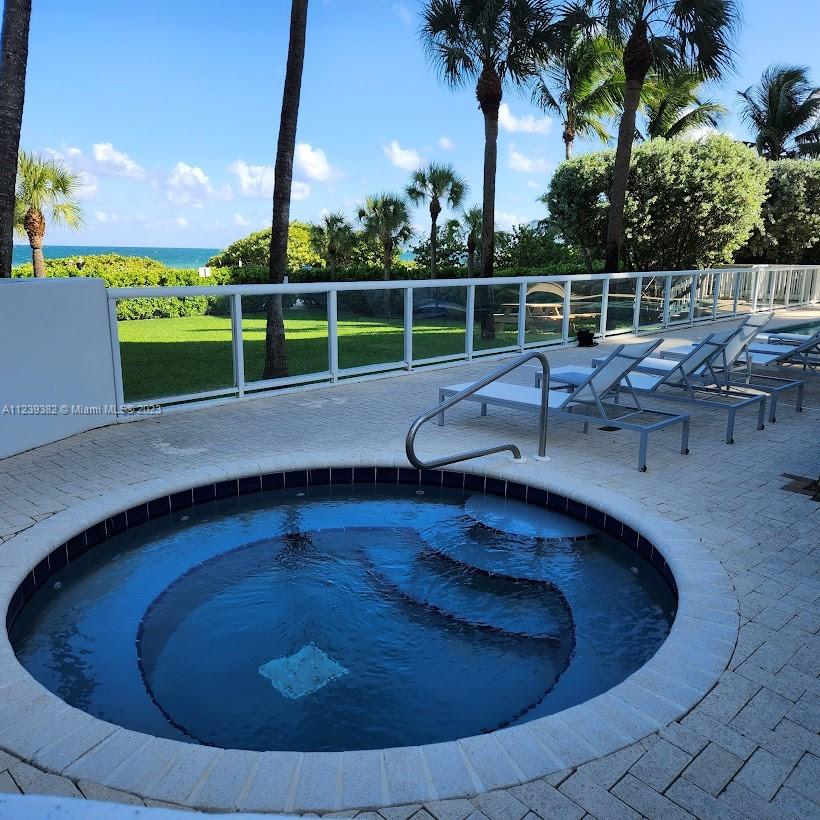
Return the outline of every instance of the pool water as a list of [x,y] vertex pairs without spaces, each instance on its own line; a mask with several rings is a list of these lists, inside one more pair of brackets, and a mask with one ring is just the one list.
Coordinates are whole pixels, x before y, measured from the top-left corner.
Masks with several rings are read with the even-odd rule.
[[620,682],[651,657],[669,633],[676,598],[656,570],[627,547],[577,521],[523,503],[443,488],[357,485],[282,490],[209,503],[155,520],[114,537],[57,572],[34,596],[13,623],[11,638],[19,660],[39,681],[69,703],[109,722],[155,735],[230,748],[326,751],[424,744],[473,735],[543,716],[591,698]]

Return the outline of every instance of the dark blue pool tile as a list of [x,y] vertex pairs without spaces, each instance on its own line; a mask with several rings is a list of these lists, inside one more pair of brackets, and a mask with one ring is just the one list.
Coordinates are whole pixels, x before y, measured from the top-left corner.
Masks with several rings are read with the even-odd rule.
[[504,497],[506,489],[506,481],[497,479],[490,477],[486,477],[485,482],[485,493]]
[[527,487],[527,495],[526,499],[528,503],[541,507],[546,507],[548,498],[548,492],[539,488]]
[[587,511],[587,505],[572,499],[568,499],[566,509],[566,514],[577,520],[583,521],[586,519]]
[[624,525],[621,540],[626,545],[633,549],[637,549],[638,541],[638,533],[630,527]]
[[566,513],[567,507],[568,499],[559,494],[549,492],[547,505],[550,510],[562,513]]
[[605,519],[604,527],[603,528],[606,533],[619,540],[621,539],[623,531],[623,525],[621,521],[613,516],[607,515]]
[[443,485],[450,488],[463,489],[464,485],[464,473],[448,471],[443,473]]
[[507,497],[515,500],[524,501],[526,500],[527,488],[526,486],[516,482],[507,481],[506,493]]
[[6,614],[6,625],[7,631],[10,631],[15,620],[22,608],[25,602],[23,596],[22,589],[18,588],[12,597]]
[[588,506],[586,522],[592,527],[599,530],[603,530],[605,526],[605,521],[606,517],[604,513]]
[[411,485],[419,485],[420,481],[420,471],[416,469],[406,468],[399,468],[398,475],[398,480],[400,484]]
[[375,467],[355,467],[353,470],[353,482],[359,484],[371,484],[375,483],[376,477],[376,471]]
[[638,553],[646,560],[651,562],[653,557],[653,547],[652,543],[642,536],[639,536],[637,546]]
[[285,488],[303,487],[308,485],[308,470],[294,470],[296,471],[291,471],[284,474],[285,484]]
[[172,511],[176,511],[189,508],[194,505],[193,495],[193,491],[190,489],[175,493],[170,496],[170,505]]
[[331,476],[330,469],[326,468],[321,468],[317,469],[311,469],[309,473],[309,482],[311,486],[325,486],[331,484]]
[[273,473],[263,474],[261,477],[261,482],[263,491],[278,490],[284,488],[284,474],[280,472],[278,473]]
[[217,499],[233,498],[238,496],[238,481],[234,479],[219,482],[215,484],[215,494]]
[[87,551],[86,537],[86,533],[83,532],[68,540],[66,547],[67,557],[69,562],[74,560]]
[[485,477],[482,475],[476,475],[467,473],[465,476],[464,489],[469,491],[480,492],[484,492],[485,488]]
[[239,495],[251,494],[261,492],[262,487],[261,476],[256,475],[254,476],[247,476],[238,479],[238,491]]
[[148,511],[149,519],[153,519],[161,517],[170,513],[171,510],[170,499],[167,495],[148,502]]
[[29,572],[25,577],[19,588],[22,596],[22,600],[23,606],[32,596],[36,589],[35,579],[33,573]]
[[107,537],[105,523],[104,521],[94,525],[86,530],[86,544],[89,549],[98,545],[105,541]]
[[41,588],[43,585],[51,574],[51,572],[47,556],[36,565],[31,574],[34,582],[35,588]]
[[[195,505],[208,502],[214,500],[215,496],[215,484],[207,484],[193,488],[193,501]],[[129,526],[131,526],[130,519],[129,520]]]
[[353,472],[352,468],[331,468],[331,483],[334,485],[349,485],[353,483]]
[[422,470],[421,475],[420,484],[427,486],[442,486],[443,472],[436,470]]
[[120,534],[127,529],[126,513],[119,513],[114,516],[106,520],[105,524],[107,537],[113,537]]
[[65,543],[52,552],[48,557],[50,571],[53,573],[57,571],[66,565],[68,559]]
[[392,467],[376,467],[376,482],[378,483],[393,484],[398,483],[398,468]]

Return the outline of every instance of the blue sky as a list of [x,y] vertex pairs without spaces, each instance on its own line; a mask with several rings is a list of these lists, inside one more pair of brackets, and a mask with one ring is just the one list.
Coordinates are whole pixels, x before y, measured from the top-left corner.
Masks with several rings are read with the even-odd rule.
[[[55,153],[84,175],[83,202],[86,224],[80,232],[51,229],[46,242],[63,244],[219,247],[270,222],[270,195],[286,50],[290,3],[285,0],[171,0],[144,0],[130,3],[95,0],[36,0],[34,4],[22,146],[29,150]],[[444,88],[426,61],[416,33],[420,4],[409,0],[311,0],[291,217],[313,221],[326,209],[351,213],[367,193],[401,189],[416,162],[433,159],[451,162],[470,184],[470,202],[480,202],[483,126],[472,90]],[[537,200],[563,155],[560,123],[547,119],[519,94],[507,92],[499,142],[497,214],[499,228],[544,215]],[[771,0],[746,0],[735,73],[712,93],[733,108],[736,91],[756,81],[771,62],[805,63],[820,84],[817,32],[820,28],[820,7],[815,0],[790,0],[777,6],[789,13],[773,14]],[[745,135],[734,115],[722,126],[735,136]],[[414,221],[424,230],[426,212],[417,210]],[[581,143],[578,151],[598,147]]]

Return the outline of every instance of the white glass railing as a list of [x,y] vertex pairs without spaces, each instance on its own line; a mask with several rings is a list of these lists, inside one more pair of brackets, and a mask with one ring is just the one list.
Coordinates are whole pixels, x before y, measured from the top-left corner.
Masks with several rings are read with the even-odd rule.
[[[154,403],[168,406],[234,400],[261,392],[372,378],[390,371],[398,372],[567,343],[583,328],[600,337],[647,332],[764,311],[802,307],[820,303],[820,266],[754,266],[709,270],[557,276],[266,285],[116,288],[107,290],[118,404]],[[190,297],[210,297],[210,315],[165,319],[117,321],[117,303],[135,299],[177,299],[181,309]],[[266,301],[281,297],[290,376],[266,380],[263,373]]]

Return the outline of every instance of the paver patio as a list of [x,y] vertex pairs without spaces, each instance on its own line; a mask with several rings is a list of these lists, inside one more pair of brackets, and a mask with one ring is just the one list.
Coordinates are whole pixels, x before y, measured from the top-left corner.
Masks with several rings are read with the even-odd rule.
[[[545,471],[559,472],[623,496],[694,533],[722,563],[732,579],[739,600],[741,624],[732,660],[715,688],[682,719],[620,751],[547,778],[466,799],[365,811],[357,816],[389,820],[466,818],[644,817],[820,817],[820,499],[785,488],[793,475],[816,479],[820,473],[820,376],[808,376],[802,415],[784,399],[775,424],[758,433],[753,412],[739,415],[734,445],[723,444],[724,416],[692,407],[691,455],[678,454],[678,430],[662,431],[650,438],[649,473],[635,471],[635,434],[595,430],[582,437],[579,424],[550,423],[547,462],[521,465],[522,480]],[[55,513],[114,489],[162,476],[163,472],[285,452],[327,460],[329,452],[351,449],[363,456],[402,452],[409,421],[434,403],[439,385],[462,382],[485,373],[493,364],[479,361],[465,365],[167,415],[96,430],[0,461],[0,541],[4,541]],[[419,436],[419,451],[430,455],[512,440],[530,455],[536,448],[535,421],[524,414],[492,408],[485,419],[473,403],[451,410],[445,428],[428,425]],[[71,779],[48,773],[0,751],[0,792],[50,794],[135,803],[144,801],[82,778]],[[587,363],[593,352],[572,347],[547,350],[553,365]],[[670,341],[708,332],[707,326],[663,334]],[[789,314],[777,324],[820,318],[818,311]],[[508,378],[525,384],[529,373],[521,370]],[[596,356],[611,349],[609,342],[593,351]],[[253,792],[250,773],[242,797]]]

